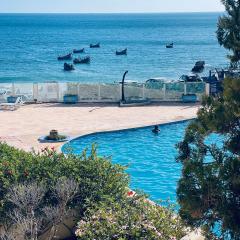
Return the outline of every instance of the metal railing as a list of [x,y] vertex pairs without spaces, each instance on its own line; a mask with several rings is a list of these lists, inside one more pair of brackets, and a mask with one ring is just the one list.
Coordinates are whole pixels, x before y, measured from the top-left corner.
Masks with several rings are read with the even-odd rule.
[[[107,83],[91,84],[75,82],[45,82],[41,83],[0,83],[0,102],[6,102],[8,96],[22,96],[25,102],[33,102],[37,100],[39,102],[63,102],[63,98],[65,94],[69,94],[78,95],[79,102],[119,102],[121,98],[121,85],[116,83],[111,84]],[[204,94],[208,94],[209,89],[208,84],[202,82],[196,83],[174,82],[169,83],[158,83],[154,84],[142,83],[137,83],[125,84],[125,96],[126,100],[149,100],[154,102],[169,101],[182,101],[182,94],[196,94],[199,101]]]

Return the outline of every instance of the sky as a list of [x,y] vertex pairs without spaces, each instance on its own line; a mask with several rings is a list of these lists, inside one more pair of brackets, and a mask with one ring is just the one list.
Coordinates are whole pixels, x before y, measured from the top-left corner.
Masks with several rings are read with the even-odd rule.
[[3,13],[108,13],[149,12],[212,12],[223,11],[224,9],[219,0],[0,0],[0,12]]

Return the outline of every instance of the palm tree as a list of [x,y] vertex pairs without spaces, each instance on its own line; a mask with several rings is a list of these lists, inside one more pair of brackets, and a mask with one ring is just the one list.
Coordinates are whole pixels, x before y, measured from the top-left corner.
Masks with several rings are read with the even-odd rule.
[[239,67],[240,55],[240,0],[221,0],[221,1],[225,7],[226,11],[226,14],[220,17],[218,21],[218,23],[217,38],[220,45],[229,50],[233,53],[227,57],[231,60],[231,66],[235,68]]

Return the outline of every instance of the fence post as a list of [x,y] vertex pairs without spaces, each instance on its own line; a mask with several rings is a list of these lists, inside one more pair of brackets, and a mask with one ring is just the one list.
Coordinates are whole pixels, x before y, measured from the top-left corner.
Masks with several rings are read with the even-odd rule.
[[38,100],[38,83],[33,83],[33,100],[36,99]]
[[59,89],[59,85],[58,81],[56,86],[57,96],[57,101],[60,102],[60,94]]
[[187,93],[187,85],[184,81],[184,95],[188,94]]
[[142,91],[143,91],[142,95],[143,97],[141,98],[145,99],[145,84],[143,84],[143,86]]
[[210,84],[209,83],[205,83],[205,92],[206,96],[209,96],[210,94]]
[[163,86],[163,99],[165,102],[166,98],[166,83],[164,83]]
[[80,92],[80,83],[78,83],[78,100],[79,102],[81,97]]
[[12,94],[10,95],[15,96],[15,85],[16,84],[12,83]]
[[101,86],[99,82],[98,84],[98,101],[100,101],[101,97]]

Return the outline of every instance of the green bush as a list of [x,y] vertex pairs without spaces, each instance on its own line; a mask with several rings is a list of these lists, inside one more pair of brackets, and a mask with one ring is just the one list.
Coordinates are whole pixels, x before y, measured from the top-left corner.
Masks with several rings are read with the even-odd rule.
[[59,154],[53,149],[44,149],[40,152],[36,152],[28,153],[14,148],[0,142],[0,224],[6,217],[6,213],[10,207],[7,203],[6,194],[11,185],[29,181],[44,182],[49,188],[55,184],[58,179],[65,178],[71,178],[78,182],[80,186],[77,196],[74,200],[73,204],[78,206],[80,212],[84,212],[93,203],[104,202],[107,198],[111,198],[115,201],[124,197],[129,183],[129,176],[124,172],[125,168],[119,165],[113,164],[108,159],[100,158],[96,156],[95,148],[92,149],[91,155],[87,157],[85,153],[79,156]]
[[175,215],[171,209],[164,208],[154,204],[146,200],[145,196],[139,195],[134,195],[136,196],[126,197],[124,200],[113,203],[113,202],[106,205],[98,206],[90,211],[85,216],[79,223],[76,232],[78,239],[86,240],[90,239],[101,240],[103,239],[122,240],[136,239],[141,240],[149,239],[147,240],[172,240],[180,239],[185,235],[184,229],[185,229],[180,218]]
[[129,176],[125,171],[125,167],[111,163],[110,159],[98,157],[96,154],[96,148],[93,146],[91,153],[88,157],[85,152],[80,156],[59,154],[53,149],[46,148],[39,152],[32,152],[30,153],[19,150],[0,142],[0,224],[8,225],[12,223],[9,214],[15,207],[13,202],[8,199],[10,189],[17,189],[20,187],[25,186],[26,191],[33,183],[42,186],[46,186],[47,191],[41,201],[41,206],[52,206],[56,205],[56,199],[52,192],[60,180],[72,179],[79,186],[76,193],[68,204],[67,208],[74,209],[76,219],[79,220],[77,234],[79,239],[179,239],[183,236],[184,228],[179,218],[175,216],[172,210],[152,204],[141,194],[135,196],[129,195]]

